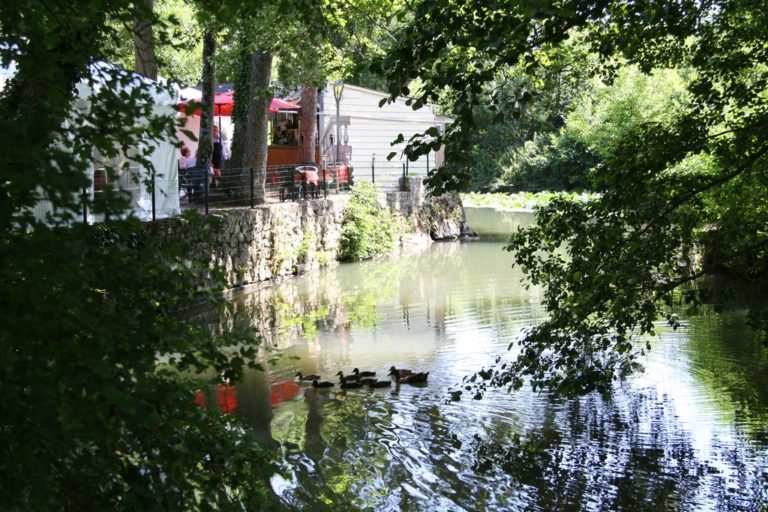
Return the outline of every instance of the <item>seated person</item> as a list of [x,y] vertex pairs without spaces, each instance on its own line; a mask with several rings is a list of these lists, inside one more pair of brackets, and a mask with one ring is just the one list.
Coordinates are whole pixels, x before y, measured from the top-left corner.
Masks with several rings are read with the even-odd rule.
[[[180,151],[180,156],[178,160],[178,165],[179,171],[186,171],[187,168],[195,165],[195,158],[191,156],[190,150],[187,146],[183,146]],[[190,164],[190,159],[192,161]]]
[[190,182],[187,170],[193,167],[196,165],[196,158],[192,155],[190,150],[187,146],[183,146],[180,151],[180,156],[178,160],[178,165],[179,177],[178,181],[180,190],[185,190],[187,197],[189,197],[191,192],[190,187]]

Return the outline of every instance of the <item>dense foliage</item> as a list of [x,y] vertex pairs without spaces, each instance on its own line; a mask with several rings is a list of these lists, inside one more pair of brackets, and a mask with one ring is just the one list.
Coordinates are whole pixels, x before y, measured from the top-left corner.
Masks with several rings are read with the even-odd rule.
[[343,261],[358,261],[370,258],[392,250],[394,242],[394,225],[390,211],[380,205],[378,190],[374,184],[366,182],[360,182],[353,188],[350,200],[344,212],[339,250],[339,259]]
[[[466,172],[469,176],[469,189],[477,191],[525,191],[582,189],[586,187],[586,172],[595,162],[594,156],[579,142],[566,134],[561,135],[569,113],[590,98],[596,83],[589,75],[589,63],[595,58],[590,55],[582,37],[575,37],[563,46],[550,46],[540,50],[541,58],[547,64],[532,72],[521,65],[501,69],[494,81],[484,87],[484,94],[473,108],[473,127],[467,132],[466,149],[460,153],[454,153],[448,161],[449,172]],[[460,96],[450,92],[443,94],[441,101],[450,112]]]
[[[604,89],[613,100],[565,125],[578,126],[582,144],[600,159],[588,176],[590,189],[600,194],[589,202],[555,200],[539,211],[536,226],[514,233],[509,247],[531,282],[544,284],[548,320],[530,330],[516,346],[514,362],[479,372],[480,392],[488,383],[518,388],[527,378],[534,388],[545,387],[568,393],[610,390],[614,381],[637,368],[645,346],[634,342],[638,335],[654,335],[654,323],[677,299],[698,300],[698,289],[685,286],[709,270],[691,254],[716,254],[720,266],[754,282],[766,271],[766,176],[768,172],[768,51],[767,36],[768,16],[761,2],[749,0],[653,2],[500,2],[484,4],[459,0],[438,3],[425,1],[412,4],[417,21],[399,35],[400,44],[381,63],[388,72],[391,95],[410,92],[414,106],[439,99],[448,88],[455,97],[455,121],[444,138],[431,133],[412,138],[406,153],[416,156],[443,140],[451,151],[461,153],[476,126],[475,109],[482,103],[501,121],[515,113],[503,111],[491,92],[505,70],[518,65],[533,75],[549,64],[542,49],[563,44],[579,32],[596,58],[590,72],[619,87]],[[443,168],[432,173],[429,180],[435,191],[466,186],[472,181],[465,167]],[[638,66],[629,86],[642,88],[645,96],[635,96],[619,70],[630,65]],[[530,102],[530,93],[522,86],[515,97],[521,107]],[[407,83],[418,75],[423,82],[417,91],[407,91]],[[683,78],[664,70],[680,68]]]
[[[112,57],[110,41],[119,35],[115,27],[132,23],[133,3],[119,0],[103,2],[8,2],[0,4],[0,62],[17,70],[0,95],[0,315],[0,510],[165,510],[258,509],[271,502],[268,479],[275,471],[274,454],[263,450],[240,419],[199,408],[193,401],[193,389],[219,380],[221,373],[236,380],[248,361],[254,361],[257,339],[249,332],[216,335],[184,319],[184,310],[217,297],[217,287],[200,287],[199,272],[211,263],[205,255],[194,259],[164,235],[162,225],[145,226],[125,213],[130,197],[108,187],[94,198],[80,191],[90,185],[93,160],[105,163],[109,183],[131,178],[130,161],[148,164],[154,141],[174,136],[175,108],[157,108],[150,83],[114,67],[96,63]],[[108,219],[97,227],[82,224],[82,209]],[[204,220],[191,218],[186,221],[195,237],[205,236]]]

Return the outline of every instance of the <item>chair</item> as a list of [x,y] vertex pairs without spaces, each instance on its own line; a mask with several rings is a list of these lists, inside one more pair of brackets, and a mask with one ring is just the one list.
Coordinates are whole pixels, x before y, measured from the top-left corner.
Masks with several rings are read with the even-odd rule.
[[202,200],[207,182],[210,178],[210,171],[207,165],[196,165],[187,169],[186,174],[188,194],[190,202],[198,202]]
[[332,189],[335,185],[335,174],[332,169],[324,168],[321,172],[322,180],[323,184],[323,188],[326,192]]
[[319,178],[318,168],[314,166],[307,165],[303,166],[295,167],[296,174],[297,172],[295,181],[301,176],[299,183],[299,195],[306,199],[310,196],[314,198],[318,198]]
[[276,177],[279,196],[280,201],[282,202],[287,198],[294,200],[296,196],[296,185],[294,177],[294,169],[290,167],[282,167],[277,170]]
[[351,179],[348,166],[343,163],[336,162],[328,165],[329,172],[332,172],[336,179],[338,186],[339,190],[348,190],[351,185]]

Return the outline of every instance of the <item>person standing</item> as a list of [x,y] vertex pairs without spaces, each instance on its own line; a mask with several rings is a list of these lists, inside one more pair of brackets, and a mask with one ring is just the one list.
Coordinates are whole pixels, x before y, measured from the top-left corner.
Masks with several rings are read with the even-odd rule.
[[212,156],[213,178],[213,187],[219,187],[219,179],[222,174],[222,170],[227,157],[226,149],[225,145],[226,135],[220,132],[218,126],[214,125],[213,130],[213,149]]

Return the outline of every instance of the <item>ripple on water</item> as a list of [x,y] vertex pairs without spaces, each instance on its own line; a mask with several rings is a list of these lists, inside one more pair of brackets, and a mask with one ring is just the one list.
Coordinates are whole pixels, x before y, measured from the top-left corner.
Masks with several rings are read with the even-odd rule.
[[[471,244],[464,246],[434,248],[434,252],[408,261],[409,271],[381,262],[341,267],[298,287],[301,293],[286,292],[304,316],[282,335],[281,345],[301,358],[298,364],[273,371],[276,380],[290,379],[297,368],[326,376],[357,367],[378,371],[383,379],[390,365],[432,372],[426,387],[399,386],[390,389],[300,394],[273,407],[272,434],[283,443],[293,479],[275,483],[275,489],[289,507],[302,510],[323,509],[330,500],[338,510],[723,510],[757,510],[768,502],[765,473],[768,466],[764,380],[760,381],[762,355],[752,350],[742,330],[734,342],[733,327],[712,318],[694,319],[678,333],[661,328],[646,362],[646,372],[618,386],[609,401],[596,394],[572,400],[557,399],[545,393],[488,391],[482,400],[447,403],[448,392],[466,376],[492,362],[526,328],[543,319],[538,290],[522,291],[507,257],[499,257],[501,244]],[[309,321],[317,311],[328,312],[321,320]]]

